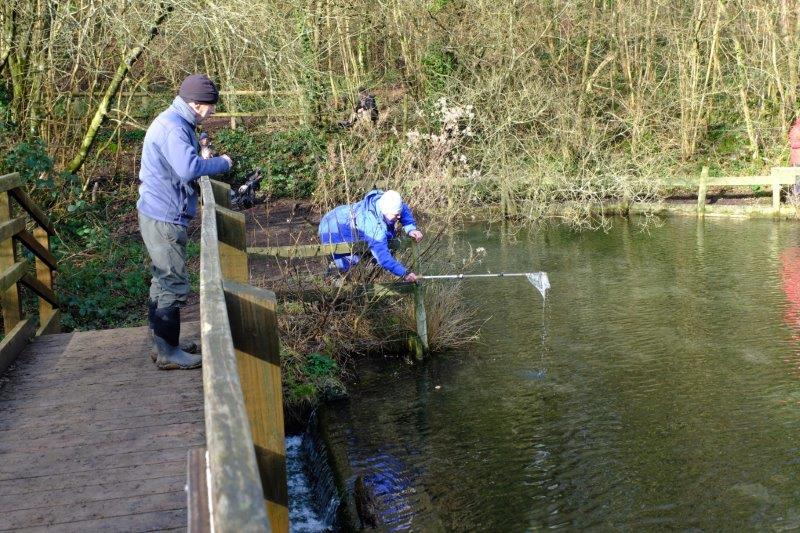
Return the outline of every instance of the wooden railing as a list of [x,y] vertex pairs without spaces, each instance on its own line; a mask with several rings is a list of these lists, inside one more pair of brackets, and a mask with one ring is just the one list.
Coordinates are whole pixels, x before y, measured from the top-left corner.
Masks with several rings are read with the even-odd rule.
[[189,530],[222,532],[261,531],[288,531],[288,513],[280,361],[275,298],[273,293],[247,284],[249,273],[245,237],[245,220],[242,214],[230,210],[229,186],[204,177],[200,181],[202,209],[200,283],[200,303],[206,438],[206,453],[189,453]]
[[780,192],[782,186],[795,184],[796,176],[800,176],[800,167],[773,167],[769,176],[742,176],[708,177],[708,168],[704,167],[699,178],[667,179],[662,181],[662,185],[666,187],[697,188],[697,208],[698,214],[703,214],[706,209],[707,187],[712,186],[769,186],[772,190],[772,210],[776,213],[780,213]]
[[[32,200],[23,189],[23,182],[18,172],[0,176],[0,306],[2,310],[5,336],[0,344],[0,374],[14,360],[32,336],[58,332],[60,328],[57,296],[53,289],[53,272],[58,269],[56,259],[50,250],[49,237],[54,234],[54,229],[45,213]],[[24,317],[19,285],[24,285],[38,297],[38,329],[36,317]],[[33,267],[30,260],[18,254],[19,243],[35,258]],[[12,200],[20,209],[12,209]],[[33,229],[29,232],[28,227],[32,221]],[[35,267],[35,275],[29,272]]]

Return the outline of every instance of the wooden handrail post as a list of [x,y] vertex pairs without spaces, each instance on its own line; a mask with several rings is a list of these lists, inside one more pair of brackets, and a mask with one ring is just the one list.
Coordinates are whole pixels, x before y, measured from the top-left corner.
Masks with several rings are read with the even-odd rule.
[[[9,334],[12,330],[22,319],[22,313],[21,302],[18,284],[14,284],[6,290],[0,296],[0,305],[2,308],[5,334]],[[13,267],[16,261],[16,247],[13,239],[9,238],[0,242],[0,272],[4,272]],[[0,192],[0,223],[4,223],[11,220],[11,208],[9,195],[7,191]]]
[[230,194],[231,188],[229,184],[214,180],[208,179],[217,205],[226,208],[231,208],[231,201]]
[[697,211],[699,215],[703,216],[705,212],[705,208],[707,191],[707,185],[709,170],[707,166],[704,166],[702,169],[699,182],[697,204]]
[[234,346],[242,391],[248,416],[269,519],[272,531],[287,532],[289,528],[283,407],[280,362],[280,351],[277,324],[277,306],[274,293],[252,286],[224,280],[223,287]]
[[[37,334],[54,333],[60,331],[60,327],[57,309],[50,303],[43,298],[39,298],[39,318],[40,328]],[[37,279],[52,291],[54,288],[52,270],[44,261],[37,256],[35,262]],[[40,227],[34,229],[34,236],[37,242],[45,249],[49,251],[50,247],[49,235],[47,231]]]
[[245,218],[243,214],[217,205],[216,210],[216,217],[218,233],[220,262],[224,278],[246,284],[249,280],[249,272],[246,239]]
[[187,457],[187,482],[186,486],[187,498],[187,516],[188,520],[187,533],[207,533],[211,531],[211,518],[209,512],[206,451],[204,447],[189,450]]

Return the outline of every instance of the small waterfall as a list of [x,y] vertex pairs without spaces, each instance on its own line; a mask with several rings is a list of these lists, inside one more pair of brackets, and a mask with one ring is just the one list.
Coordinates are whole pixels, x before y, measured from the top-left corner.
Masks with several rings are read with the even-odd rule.
[[[308,429],[301,435],[286,438],[287,473],[290,508],[290,531],[298,533],[312,533],[334,531],[337,512],[340,503],[332,472],[328,463],[328,456],[324,444],[318,439],[314,437],[313,432]],[[315,415],[313,414],[309,429],[314,422]]]
[[328,452],[324,443],[315,435],[316,413],[313,413],[308,428],[304,434],[302,446],[306,468],[311,484],[316,509],[324,523],[331,525],[335,524],[340,501],[338,491],[330,465]]

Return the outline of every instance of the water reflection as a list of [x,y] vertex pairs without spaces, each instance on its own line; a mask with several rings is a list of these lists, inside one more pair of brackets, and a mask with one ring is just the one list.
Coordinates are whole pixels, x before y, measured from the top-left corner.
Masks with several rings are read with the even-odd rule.
[[784,322],[788,325],[792,332],[791,336],[796,346],[792,353],[787,353],[783,360],[789,365],[791,374],[800,378],[800,247],[791,247],[784,250],[780,255],[782,288],[785,294],[787,303],[784,314]]

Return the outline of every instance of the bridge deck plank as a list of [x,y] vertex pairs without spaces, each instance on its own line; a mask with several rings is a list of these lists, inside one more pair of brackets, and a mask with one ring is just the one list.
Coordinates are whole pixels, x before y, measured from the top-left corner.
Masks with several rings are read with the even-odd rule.
[[0,380],[0,495],[0,529],[36,530],[55,527],[60,531],[82,531],[103,529],[133,531],[182,529],[186,527],[186,458],[188,449],[205,445],[201,371],[158,371],[150,360],[150,347],[146,328],[124,329],[51,335],[38,338],[25,348],[14,366]]

